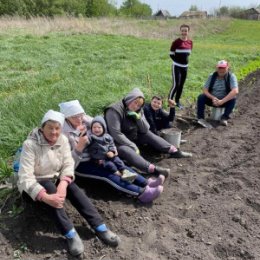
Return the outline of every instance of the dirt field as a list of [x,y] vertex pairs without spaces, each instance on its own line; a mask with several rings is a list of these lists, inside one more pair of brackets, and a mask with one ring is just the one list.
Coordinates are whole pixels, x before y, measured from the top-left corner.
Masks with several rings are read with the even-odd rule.
[[[118,193],[106,184],[82,181],[81,186],[86,186],[86,191],[106,221],[109,227],[120,235],[122,241],[120,246],[116,249],[107,247],[97,240],[81,217],[67,205],[68,210],[85,244],[85,252],[84,259],[93,260],[115,260],[120,259],[153,260],[157,259],[186,260],[231,260],[260,259],[260,159],[260,70],[246,77],[240,84],[240,91],[237,110],[228,127],[218,126],[211,130],[201,128],[193,124],[181,127],[186,129],[183,137],[189,141],[182,146],[182,150],[192,152],[195,156],[190,159],[161,159],[159,165],[171,167],[171,174],[164,186],[164,194],[151,205],[143,206],[133,199]],[[12,205],[8,204],[4,209],[5,217],[1,216],[0,231],[0,259],[19,259],[34,260],[53,259],[57,260],[66,259],[75,259],[67,254],[65,241],[58,233],[43,212],[34,210],[29,207],[15,218],[8,217],[7,211],[11,209]]]

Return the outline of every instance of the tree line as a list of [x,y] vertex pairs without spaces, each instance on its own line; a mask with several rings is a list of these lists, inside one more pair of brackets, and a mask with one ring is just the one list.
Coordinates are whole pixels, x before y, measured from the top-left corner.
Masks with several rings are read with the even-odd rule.
[[[8,15],[9,16],[22,16],[27,18],[41,16],[53,17],[56,16],[64,16],[64,15],[77,17],[81,16],[86,17],[102,17],[117,16],[140,17],[148,17],[152,15],[152,9],[148,4],[142,3],[138,0],[125,0],[119,8],[116,5],[116,0],[0,0],[0,16]],[[228,16],[237,18],[241,18],[241,13],[247,8],[223,6],[214,10],[214,16]],[[191,5],[189,11],[199,11],[198,7],[195,5]],[[256,7],[260,9],[260,6]]]
[[52,17],[61,15],[90,17],[113,16],[145,17],[152,16],[152,11],[151,7],[147,4],[142,3],[138,0],[125,0],[119,8],[116,7],[116,1],[112,0],[0,0],[0,16],[8,15],[11,16],[15,16],[15,15],[27,17],[27,18],[39,16],[43,16]]
[[[243,16],[243,12],[249,8],[242,7],[236,6],[229,6],[231,7],[226,6],[222,6],[219,8],[215,9],[213,15],[216,16],[220,17],[223,16],[237,18],[242,18]],[[191,5],[189,11],[200,11],[198,7],[195,5]],[[260,5],[259,5],[254,8],[260,9]]]

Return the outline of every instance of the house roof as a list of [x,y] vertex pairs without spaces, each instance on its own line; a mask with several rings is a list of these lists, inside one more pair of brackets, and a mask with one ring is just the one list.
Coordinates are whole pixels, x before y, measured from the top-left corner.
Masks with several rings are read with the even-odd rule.
[[194,16],[199,16],[204,15],[202,16],[207,15],[207,12],[205,11],[186,11],[184,12],[180,15],[180,17],[184,17],[185,15],[185,17]]
[[252,12],[260,14],[260,9],[258,8],[251,8],[246,10],[243,12],[248,13],[252,13]]
[[156,16],[162,15],[166,17],[170,17],[172,15],[168,12],[170,11],[159,9],[161,10],[159,10],[153,15]]

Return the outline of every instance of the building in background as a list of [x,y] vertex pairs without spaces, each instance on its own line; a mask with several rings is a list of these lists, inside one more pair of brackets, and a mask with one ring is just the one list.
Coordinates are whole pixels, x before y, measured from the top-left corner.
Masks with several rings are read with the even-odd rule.
[[197,19],[207,18],[207,12],[205,11],[186,11],[182,13],[179,17],[179,18],[186,19],[199,18]]

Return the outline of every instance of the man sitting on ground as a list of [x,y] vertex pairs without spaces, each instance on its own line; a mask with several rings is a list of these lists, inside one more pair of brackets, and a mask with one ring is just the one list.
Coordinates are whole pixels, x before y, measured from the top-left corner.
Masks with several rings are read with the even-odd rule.
[[207,128],[208,123],[204,119],[204,115],[205,105],[216,107],[224,107],[225,109],[224,113],[221,117],[221,121],[220,121],[222,125],[227,126],[229,117],[233,110],[235,106],[236,101],[236,97],[239,91],[238,88],[238,84],[236,76],[233,73],[229,72],[229,65],[227,61],[221,59],[216,66],[217,70],[212,74],[208,78],[203,90],[203,94],[198,96],[197,105],[197,113],[198,123]]

